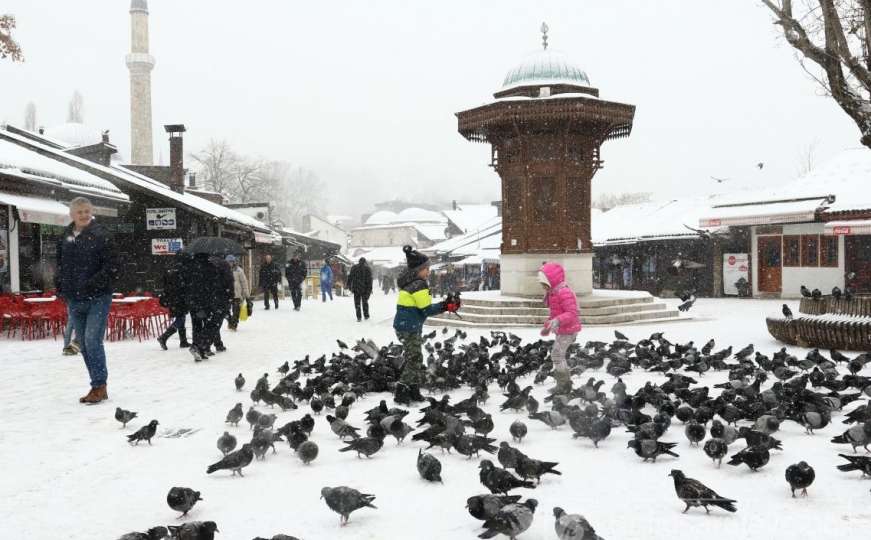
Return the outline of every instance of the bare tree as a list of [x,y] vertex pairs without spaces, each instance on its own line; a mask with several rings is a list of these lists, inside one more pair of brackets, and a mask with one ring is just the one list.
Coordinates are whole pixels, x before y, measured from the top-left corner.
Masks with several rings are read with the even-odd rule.
[[593,202],[591,207],[606,211],[618,206],[622,206],[647,202],[651,200],[651,192],[630,192],[617,194],[611,193],[604,193],[599,195]]
[[9,14],[0,15],[0,59],[10,58],[14,62],[23,62],[24,58],[20,46],[12,36],[12,31],[16,26],[16,20],[14,16]]
[[800,148],[797,154],[797,167],[796,171],[798,176],[804,176],[813,170],[815,165],[817,149],[820,140],[815,139],[806,145]]
[[84,111],[83,98],[82,94],[77,90],[75,90],[68,105],[68,110],[67,121],[74,123],[83,123],[83,115]]
[[26,106],[25,111],[24,128],[29,131],[35,132],[37,128],[37,112],[35,103],[31,101]]
[[324,207],[324,194],[325,186],[316,173],[301,166],[294,167],[290,163],[279,161],[266,163],[263,175],[265,188],[268,192],[272,206],[274,216],[286,224],[295,227],[301,227],[303,215],[311,214],[317,214],[322,212]]
[[796,49],[802,66],[838,104],[857,126],[861,134],[861,144],[871,148],[871,44],[871,0],[761,0],[775,16],[775,24],[781,26],[786,41]]
[[212,139],[201,152],[190,155],[199,166],[198,177],[203,179],[204,185],[211,190],[224,195],[232,200],[235,194],[234,185],[234,174],[239,158],[225,140],[218,140]]

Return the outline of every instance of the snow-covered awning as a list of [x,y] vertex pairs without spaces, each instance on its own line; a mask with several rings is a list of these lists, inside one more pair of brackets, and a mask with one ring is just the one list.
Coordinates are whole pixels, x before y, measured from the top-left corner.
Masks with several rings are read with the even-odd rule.
[[0,192],[0,203],[11,205],[17,208],[20,219],[25,222],[52,225],[63,226],[67,225],[70,221],[69,211],[68,207],[54,200],[14,194],[4,192]]
[[825,208],[825,199],[814,198],[805,200],[714,207],[710,209],[709,214],[699,219],[699,227],[738,226],[815,222],[817,213]]
[[871,234],[871,220],[850,220],[845,221],[832,221],[825,223],[825,234],[828,235],[844,236],[851,235],[867,235]]
[[262,244],[281,245],[283,241],[283,237],[275,232],[265,233],[257,231],[254,231],[254,237],[255,243]]

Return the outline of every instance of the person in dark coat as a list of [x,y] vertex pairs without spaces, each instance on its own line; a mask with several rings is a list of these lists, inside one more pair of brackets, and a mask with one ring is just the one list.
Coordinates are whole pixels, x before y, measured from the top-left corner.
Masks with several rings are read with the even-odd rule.
[[281,270],[277,264],[273,261],[271,254],[266,254],[263,259],[263,263],[259,271],[259,284],[264,293],[264,302],[265,310],[269,310],[269,296],[272,295],[275,309],[278,309],[278,286],[281,280]]
[[291,298],[294,306],[294,311],[299,311],[301,307],[302,293],[302,285],[307,275],[307,267],[305,262],[301,260],[298,252],[294,252],[290,260],[287,264],[285,270],[285,276],[287,280],[290,291]]
[[102,226],[93,219],[93,207],[90,201],[82,196],[71,200],[69,207],[72,223],[67,226],[57,245],[57,263],[56,286],[57,294],[66,301],[76,334],[80,340],[81,352],[90,377],[90,391],[78,401],[93,404],[108,399],[107,386],[108,375],[103,340],[105,335],[112,298],[113,286],[119,272],[118,256],[112,237]]
[[167,340],[174,334],[178,332],[181,348],[189,348],[190,344],[187,340],[187,336],[185,324],[188,311],[186,300],[185,266],[190,263],[190,256],[186,253],[180,252],[175,255],[174,260],[169,266],[164,274],[163,291],[159,298],[160,304],[169,310],[172,321],[166,331],[157,338],[162,349],[167,351]]
[[357,321],[361,322],[361,306],[363,316],[367,321],[369,318],[369,309],[368,300],[372,292],[372,273],[364,257],[361,257],[358,263],[351,268],[348,277],[348,287],[353,295]]
[[228,297],[227,293],[221,294],[220,289],[226,285],[219,269],[210,259],[209,254],[199,253],[194,255],[185,275],[186,291],[186,299],[191,315],[193,335],[193,344],[190,350],[194,358],[198,362],[209,356],[213,338],[214,322],[216,317],[220,321],[221,314],[227,312],[219,305],[222,296],[225,302]]
[[230,263],[222,256],[212,256],[209,261],[217,268],[219,285],[216,292],[214,309],[207,322],[207,331],[209,335],[210,341],[214,345],[217,352],[225,352],[226,348],[221,337],[220,330],[224,320],[229,319],[233,310],[233,302],[235,294],[235,281]]

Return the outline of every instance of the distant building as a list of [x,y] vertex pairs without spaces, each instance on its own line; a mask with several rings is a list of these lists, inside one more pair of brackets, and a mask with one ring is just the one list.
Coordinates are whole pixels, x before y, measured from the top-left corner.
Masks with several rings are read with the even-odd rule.
[[344,229],[327,219],[316,216],[311,213],[302,217],[302,222],[306,235],[339,245],[342,251],[346,250],[349,244],[350,236]]

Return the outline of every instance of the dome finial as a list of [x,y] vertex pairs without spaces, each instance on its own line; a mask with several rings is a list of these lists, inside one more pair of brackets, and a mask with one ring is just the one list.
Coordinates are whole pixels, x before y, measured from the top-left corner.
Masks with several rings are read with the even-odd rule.
[[549,28],[545,21],[543,22],[540,28],[540,30],[542,33],[542,39],[543,49],[546,50],[548,46],[547,39],[548,41],[547,31],[548,33]]

